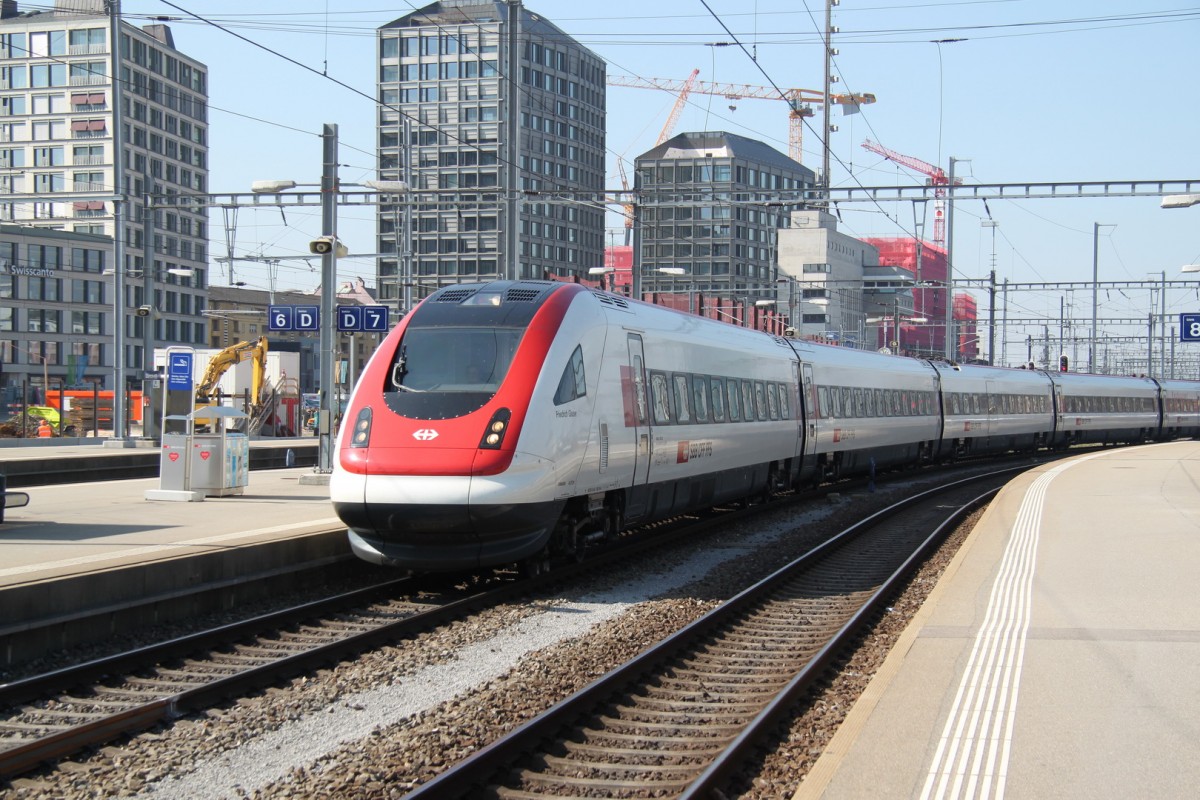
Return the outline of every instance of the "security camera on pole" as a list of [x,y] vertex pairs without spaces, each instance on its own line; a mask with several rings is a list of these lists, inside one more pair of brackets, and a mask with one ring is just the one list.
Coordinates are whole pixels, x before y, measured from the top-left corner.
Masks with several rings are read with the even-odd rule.
[[301,483],[326,484],[332,471],[333,445],[333,408],[335,388],[334,373],[334,329],[336,288],[336,259],[348,251],[337,239],[338,145],[338,129],[336,124],[324,124],[322,134],[323,150],[321,188],[322,235],[309,243],[310,251],[321,256],[320,357],[319,361],[318,460],[312,475],[301,476]]

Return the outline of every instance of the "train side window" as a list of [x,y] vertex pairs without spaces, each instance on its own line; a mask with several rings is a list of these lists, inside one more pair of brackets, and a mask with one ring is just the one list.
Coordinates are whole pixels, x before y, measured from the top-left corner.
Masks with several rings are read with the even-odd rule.
[[832,415],[829,393],[827,387],[823,386],[817,387],[818,403],[818,415],[821,417],[828,417]]
[[887,416],[885,397],[883,390],[879,389],[873,390],[874,400],[874,409],[872,415],[880,417]]
[[897,417],[902,415],[901,399],[899,390],[891,389],[889,392],[891,408],[891,415]]
[[863,389],[864,395],[864,410],[866,418],[871,418],[876,416],[875,409],[875,394],[873,390],[869,388]]
[[707,422],[709,418],[708,410],[707,387],[708,383],[706,377],[702,376],[693,376],[692,381],[693,402],[692,406],[696,422]]
[[691,411],[691,392],[689,375],[676,373],[672,377],[673,396],[677,420],[681,425],[693,422]]
[[562,375],[553,400],[555,405],[561,405],[572,401],[586,395],[586,385],[584,363],[581,347],[577,345]]
[[779,420],[778,392],[778,384],[770,383],[765,385],[769,418],[772,420]]
[[858,387],[852,389],[854,402],[855,416],[859,418],[862,418],[866,416],[865,409],[865,403],[863,395],[863,390]]
[[853,403],[853,393],[851,388],[847,387],[842,387],[840,391],[842,398],[842,408],[846,418],[852,418],[856,415]]
[[729,421],[734,422],[739,421],[741,416],[740,407],[739,385],[736,379],[731,378],[726,380]]
[[830,387],[829,393],[830,399],[830,413],[833,418],[841,419],[844,416],[842,412],[842,395],[840,389],[836,387]]
[[712,409],[713,422],[725,422],[724,387],[724,383],[721,378],[713,377],[709,379],[711,391]]
[[658,372],[652,372],[650,376],[650,384],[653,420],[657,424],[663,425],[670,424],[672,420],[670,412],[669,387],[666,375]]
[[754,392],[754,382],[747,380],[741,382],[742,406],[744,421],[754,421],[756,417],[755,399]]
[[780,384],[778,388],[778,393],[780,408],[780,415],[781,419],[791,419],[790,405],[788,396],[790,388],[787,384]]

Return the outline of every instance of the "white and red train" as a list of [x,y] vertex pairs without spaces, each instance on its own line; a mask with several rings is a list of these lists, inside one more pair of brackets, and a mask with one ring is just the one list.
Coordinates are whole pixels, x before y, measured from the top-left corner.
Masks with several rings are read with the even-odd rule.
[[614,535],[625,527],[729,502],[762,497],[777,489],[865,471],[963,456],[1093,443],[1130,444],[1200,434],[1200,383],[957,365],[819,345],[763,333],[565,283],[546,281],[497,282],[448,286],[429,296],[389,334],[363,371],[343,416],[330,494],[357,556],[375,563],[436,572],[517,562],[537,572],[553,558],[578,557],[589,541]]

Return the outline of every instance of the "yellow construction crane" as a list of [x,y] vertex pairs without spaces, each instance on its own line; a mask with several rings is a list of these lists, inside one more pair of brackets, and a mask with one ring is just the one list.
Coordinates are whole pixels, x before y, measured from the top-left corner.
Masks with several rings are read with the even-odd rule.
[[[730,100],[755,99],[782,100],[789,105],[789,157],[802,164],[803,119],[814,115],[813,105],[823,105],[825,101],[824,93],[817,90],[793,88],[780,90],[770,87],[741,84],[713,83],[695,80],[699,70],[694,70],[691,76],[683,81],[667,79],[610,75],[607,79],[608,85],[632,88],[654,89],[680,94],[667,125],[673,127],[688,93],[694,93],[721,96]],[[875,103],[875,95],[868,93],[830,94],[830,103],[846,106],[855,106]],[[670,129],[664,128],[664,134],[659,141],[659,145],[670,136]]]

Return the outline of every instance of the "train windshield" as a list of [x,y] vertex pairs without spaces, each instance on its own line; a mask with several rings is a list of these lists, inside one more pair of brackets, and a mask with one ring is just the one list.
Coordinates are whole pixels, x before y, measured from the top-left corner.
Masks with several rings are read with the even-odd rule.
[[426,419],[442,419],[460,416],[480,408],[495,394],[508,371],[525,328],[487,327],[409,327],[395,354],[385,390],[389,407],[402,415]]

